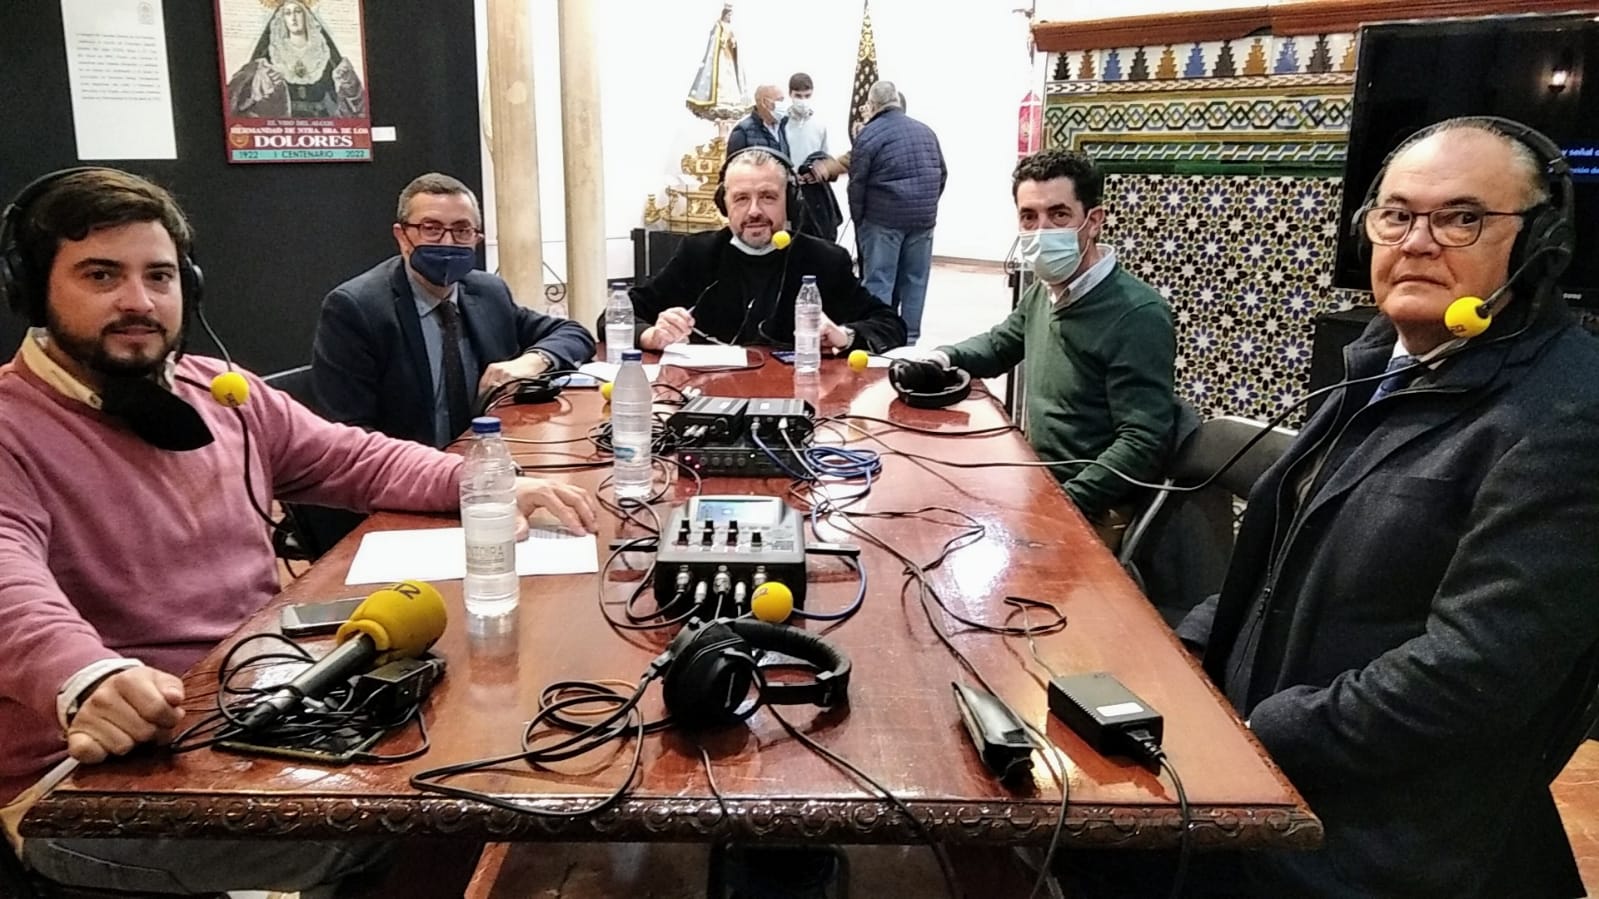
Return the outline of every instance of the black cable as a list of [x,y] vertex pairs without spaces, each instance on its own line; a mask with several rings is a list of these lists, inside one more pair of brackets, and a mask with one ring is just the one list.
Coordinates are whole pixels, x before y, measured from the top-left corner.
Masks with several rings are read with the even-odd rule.
[[[170,744],[171,751],[181,753],[244,737],[253,745],[294,751],[331,753],[342,758],[381,764],[412,759],[428,751],[429,740],[418,702],[408,703],[389,712],[375,708],[391,687],[381,686],[355,701],[355,684],[340,685],[313,704],[306,703],[284,713],[267,728],[246,728],[241,716],[283,687],[281,683],[240,685],[237,679],[269,663],[315,664],[315,659],[295,641],[278,633],[259,633],[238,640],[226,651],[216,670],[217,686],[212,694],[216,710],[183,731]],[[362,743],[381,738],[416,719],[421,736],[420,747],[397,755],[382,755],[363,751],[345,754],[351,741]],[[281,643],[287,650],[260,652],[234,663],[246,647],[265,642]]]
[[958,899],[962,894],[950,861],[930,832],[904,801],[854,764],[821,744],[797,728],[769,704],[766,709],[788,734],[814,753],[857,778],[878,792],[906,818],[919,837],[928,844],[939,864],[949,895]]
[[846,413],[831,416],[818,420],[818,425],[828,422],[852,420],[865,421],[887,425],[896,430],[936,437],[984,437],[1019,431],[1015,424],[998,425],[986,428],[959,430],[945,430],[915,426],[867,415]]
[[[548,690],[541,698],[539,710],[524,728],[519,752],[444,766],[420,772],[410,778],[411,785],[418,790],[467,799],[512,811],[543,817],[568,819],[579,818],[605,810],[625,797],[641,769],[644,738],[651,728],[665,726],[666,722],[647,722],[636,708],[648,684],[658,675],[653,668],[638,683],[631,695],[625,695],[606,685],[594,682],[563,682],[562,687],[581,689],[580,695],[551,699]],[[521,760],[536,768],[552,762],[568,760],[600,749],[614,740],[631,736],[635,749],[626,775],[615,790],[585,808],[574,810],[545,809],[520,803],[497,795],[442,783],[444,778],[473,773]],[[560,714],[567,709],[596,704],[614,706],[611,712],[592,724],[578,725]],[[534,733],[544,724],[569,730],[568,725],[581,727],[572,735],[542,746],[533,746]]]
[[698,750],[702,760],[709,787],[720,810],[721,816],[721,822],[726,822],[730,817],[730,811],[724,796],[718,786],[712,769],[710,756],[703,744],[696,740],[695,745]]
[[[947,615],[959,622],[986,631],[1026,636],[1031,643],[1033,635],[1052,633],[1064,628],[1067,623],[1065,615],[1052,605],[1020,597],[1007,597],[1005,602],[1014,606],[1024,614],[1024,627],[997,627],[965,618],[949,608],[928,581],[927,571],[939,565],[955,550],[981,538],[985,528],[968,514],[945,507],[925,507],[910,513],[847,513],[835,510],[828,515],[843,517],[856,533],[893,555],[906,566],[907,578],[901,589],[917,584],[919,602],[929,626],[937,638],[956,660],[983,688],[998,698],[1000,694],[934,617],[929,598]],[[932,511],[946,512],[968,522],[971,526],[945,543],[939,555],[931,565],[919,565],[894,546],[850,519],[857,517],[902,517],[925,514]],[[1043,755],[1061,790],[1060,806],[1050,845],[1033,890],[1034,895],[1046,880],[1063,831],[1069,808],[1069,786],[1064,770],[1055,769],[1046,736],[1027,724],[1030,737]],[[1026,617],[1029,607],[1046,608],[1056,619],[1035,628]]]
[[1171,778],[1178,795],[1182,828],[1178,863],[1170,893],[1171,899],[1177,899],[1181,896],[1191,853],[1191,839],[1193,826],[1192,811],[1182,782],[1176,769],[1164,752],[1160,752],[1160,764]]
[[1028,899],[1033,899],[1048,881],[1053,861],[1059,847],[1069,809],[1070,786],[1064,767],[1057,768],[1053,752],[1054,748],[1045,735],[1031,724],[1024,721],[1023,726],[1058,784],[1061,796],[1057,818],[1046,853],[1040,865],[1039,875],[1028,895]]

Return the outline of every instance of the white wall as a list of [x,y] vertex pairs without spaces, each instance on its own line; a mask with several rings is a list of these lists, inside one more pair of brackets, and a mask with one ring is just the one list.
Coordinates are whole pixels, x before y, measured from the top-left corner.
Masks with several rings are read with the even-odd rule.
[[[872,0],[880,76],[894,81],[906,95],[910,114],[930,125],[939,136],[950,172],[933,248],[938,255],[999,260],[1010,246],[1015,221],[1009,194],[1009,172],[1015,160],[1016,107],[1029,88],[1042,82],[1042,53],[1035,71],[1027,66],[1025,19],[1011,12],[1021,0],[969,0],[936,11],[923,0]],[[703,53],[709,29],[721,12],[722,0],[590,0],[600,6],[606,224],[609,276],[633,275],[630,230],[640,225],[646,196],[663,190],[685,152],[714,135],[714,127],[690,115],[683,103]],[[816,82],[815,105],[828,125],[831,151],[847,149],[846,118],[859,34],[861,0],[814,0],[799,4],[747,0],[735,3],[733,21],[748,90],[765,81],[785,85],[792,71],[807,71]],[[532,7],[542,218],[546,262],[564,277],[565,258],[556,0],[526,0]],[[480,83],[486,74],[485,0],[478,0]],[[492,211],[492,161],[485,150],[486,206]]]

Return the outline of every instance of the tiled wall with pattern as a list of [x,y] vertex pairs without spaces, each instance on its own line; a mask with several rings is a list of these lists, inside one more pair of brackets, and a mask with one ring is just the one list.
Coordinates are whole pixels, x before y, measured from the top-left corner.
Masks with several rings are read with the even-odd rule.
[[1307,388],[1314,316],[1368,298],[1331,289],[1357,45],[1353,34],[1268,37],[1167,46],[1110,48],[1054,54],[1049,61],[1045,121],[1048,144],[1084,150],[1107,169],[1108,238],[1129,270],[1157,288],[1172,304],[1177,325],[1179,390],[1203,415],[1232,414],[1267,419]]

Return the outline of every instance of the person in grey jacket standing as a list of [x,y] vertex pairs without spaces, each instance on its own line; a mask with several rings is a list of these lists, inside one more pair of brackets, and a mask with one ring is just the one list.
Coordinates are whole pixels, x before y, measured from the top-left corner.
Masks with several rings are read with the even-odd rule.
[[848,195],[851,215],[857,230],[863,283],[869,292],[898,312],[908,325],[908,341],[914,343],[919,335],[932,257],[932,239],[938,204],[947,180],[947,170],[937,137],[931,128],[905,114],[899,92],[893,82],[879,81],[868,90],[867,122],[854,141],[850,155]]

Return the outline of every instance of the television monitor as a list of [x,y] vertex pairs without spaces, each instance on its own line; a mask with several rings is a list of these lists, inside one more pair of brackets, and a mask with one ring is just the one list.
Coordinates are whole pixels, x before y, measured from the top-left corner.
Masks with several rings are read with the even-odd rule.
[[1375,25],[1362,29],[1345,173],[1334,286],[1352,289],[1369,290],[1369,263],[1348,228],[1385,156],[1409,134],[1431,123],[1455,116],[1494,115],[1518,120],[1546,134],[1564,150],[1573,171],[1577,250],[1562,282],[1567,299],[1582,307],[1599,308],[1599,81],[1591,89],[1584,84],[1588,61],[1599,63],[1599,18],[1590,13],[1552,16],[1508,16],[1477,19],[1436,20]]

